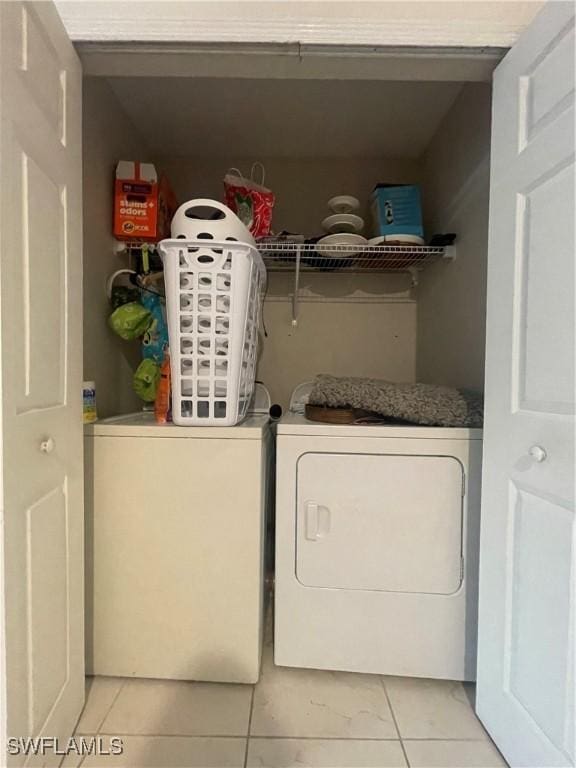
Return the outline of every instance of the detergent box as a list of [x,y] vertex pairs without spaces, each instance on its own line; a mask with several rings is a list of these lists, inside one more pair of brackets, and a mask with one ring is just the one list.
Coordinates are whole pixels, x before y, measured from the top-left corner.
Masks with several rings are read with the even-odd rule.
[[114,217],[113,232],[115,237],[122,240],[147,241],[154,242],[170,236],[170,223],[177,206],[176,199],[167,179],[163,176],[159,179],[154,164],[135,161],[119,161],[116,168],[114,195]]
[[373,236],[408,235],[423,237],[423,229],[420,190],[417,185],[404,185],[378,184],[373,191],[371,199],[371,207],[373,223]]

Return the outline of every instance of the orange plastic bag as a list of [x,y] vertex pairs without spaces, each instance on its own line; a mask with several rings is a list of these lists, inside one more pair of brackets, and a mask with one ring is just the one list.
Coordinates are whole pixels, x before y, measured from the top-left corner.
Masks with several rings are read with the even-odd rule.
[[170,409],[171,389],[170,357],[168,351],[166,351],[164,357],[161,368],[160,379],[157,390],[154,409],[155,415],[155,420],[157,424],[166,424],[168,420],[168,414]]

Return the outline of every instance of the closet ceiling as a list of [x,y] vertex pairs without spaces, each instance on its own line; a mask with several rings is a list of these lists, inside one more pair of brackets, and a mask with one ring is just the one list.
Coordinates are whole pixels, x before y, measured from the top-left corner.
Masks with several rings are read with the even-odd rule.
[[178,156],[297,157],[378,157],[419,158],[462,88],[462,83],[432,82],[228,79],[203,78],[110,78],[110,83],[125,111],[142,134],[154,154]]

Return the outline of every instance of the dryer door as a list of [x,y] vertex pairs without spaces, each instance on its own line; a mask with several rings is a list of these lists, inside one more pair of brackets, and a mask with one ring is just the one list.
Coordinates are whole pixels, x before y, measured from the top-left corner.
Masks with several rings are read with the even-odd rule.
[[386,455],[308,453],[299,458],[297,472],[297,526],[296,571],[298,580],[305,586],[346,589],[441,594],[452,594],[459,589],[462,579],[462,525],[463,467],[456,458],[441,456]]

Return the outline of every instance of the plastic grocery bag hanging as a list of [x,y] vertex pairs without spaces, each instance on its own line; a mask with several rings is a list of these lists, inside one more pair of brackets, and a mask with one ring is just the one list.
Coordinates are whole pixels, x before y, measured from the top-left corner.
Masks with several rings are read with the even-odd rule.
[[[224,178],[226,204],[240,219],[248,228],[255,238],[266,236],[270,234],[271,230],[272,213],[275,201],[275,197],[271,190],[264,186],[265,180],[265,169],[261,163],[257,162],[252,165],[250,178],[245,177],[237,168],[230,168]],[[255,177],[260,170],[260,181],[256,182]]]

